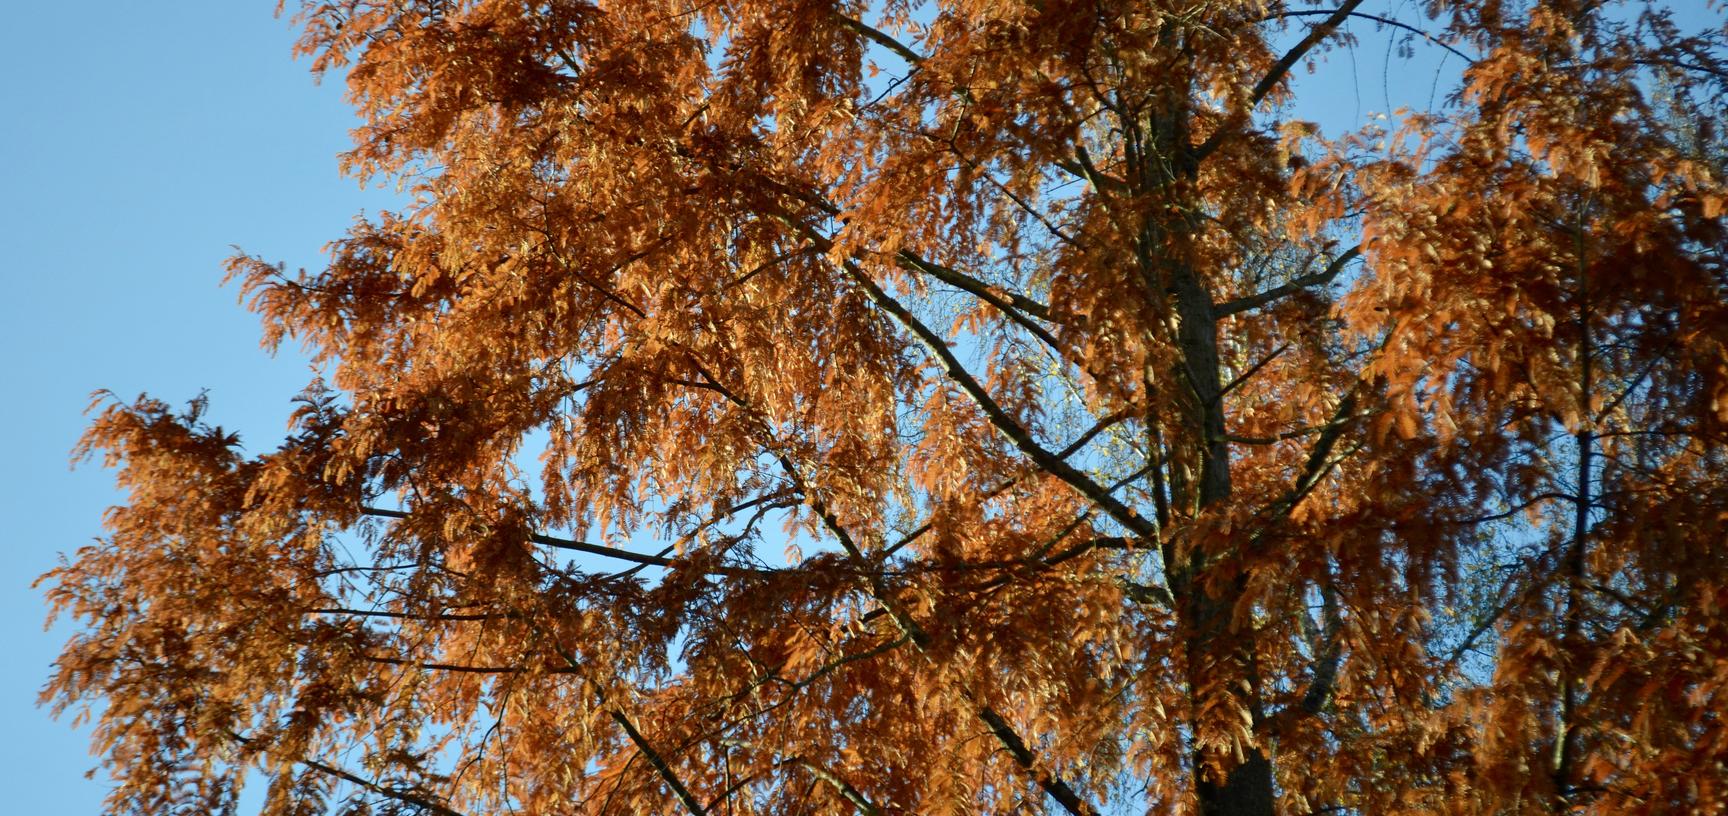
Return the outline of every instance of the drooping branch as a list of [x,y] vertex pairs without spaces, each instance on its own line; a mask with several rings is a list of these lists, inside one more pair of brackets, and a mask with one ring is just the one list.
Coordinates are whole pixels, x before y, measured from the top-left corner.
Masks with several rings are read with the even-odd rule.
[[[1103,509],[1113,518],[1138,535],[1149,540],[1156,537],[1156,527],[1114,496],[1104,487],[1041,445],[992,398],[977,379],[959,361],[942,337],[912,314],[906,307],[880,287],[854,260],[847,258],[839,262],[841,268],[865,293],[869,299],[915,337],[919,343],[942,364],[945,374],[963,390],[983,412],[990,423],[1040,468],[1054,476]],[[806,224],[783,214],[780,219],[825,252],[833,247],[832,241]]]
[[[863,662],[894,651],[912,642],[910,638],[902,635],[865,650],[840,655],[797,679],[789,679],[778,674],[787,666],[784,662],[755,678],[743,687],[716,698],[716,706],[729,704],[753,694],[759,689],[771,683],[783,688],[788,692],[777,701],[759,709],[751,710],[744,715],[732,718],[689,738],[675,749],[681,751],[707,740],[721,738],[726,732],[742,723],[765,716],[789,705],[795,698],[794,693],[805,689],[824,677],[848,665]],[[879,619],[883,613],[879,609],[860,617],[860,623]],[[723,800],[728,794],[722,794],[715,801]],[[714,808],[712,802],[707,809]]]
[[[1053,348],[1060,349],[1055,340],[1032,320],[1051,321],[1049,306],[1023,294],[995,287],[951,267],[929,260],[910,250],[900,249],[892,256],[894,263],[904,269],[929,276],[975,296],[997,308],[1010,320],[1023,327]],[[839,206],[819,195],[794,189],[764,177],[760,182],[779,193],[812,207],[827,217],[838,218],[844,213]],[[767,214],[795,229],[819,249],[825,251],[832,247],[832,240],[801,220],[782,211]]]
[[1458,519],[1447,520],[1443,523],[1458,525],[1469,525],[1485,523],[1507,519],[1527,510],[1536,505],[1548,501],[1559,500],[1577,502],[1577,497],[1571,494],[1556,492],[1545,492],[1531,497],[1504,511]]
[[[532,532],[529,537],[533,542],[561,549],[570,550],[642,564],[669,568],[675,566],[675,561],[669,559],[591,543],[558,538]],[[361,507],[361,514],[368,516],[401,520],[406,520],[411,517],[409,512],[369,506]]]
[[780,451],[769,451],[806,497],[806,501],[826,528],[836,539],[863,577],[872,597],[880,604],[903,634],[921,650],[930,643],[929,635],[900,606],[889,591],[878,571],[872,569],[868,559],[860,546],[816,491],[808,486],[802,474],[791,460]]
[[926,138],[945,144],[949,153],[956,157],[966,166],[988,182],[1017,206],[1026,215],[1036,221],[1054,237],[1071,247],[1080,248],[1081,244],[1078,238],[1053,222],[1029,200],[993,174],[980,162],[968,154],[953,135],[941,136],[926,132]]
[[1001,292],[976,279],[948,267],[925,260],[910,252],[902,251],[895,255],[897,264],[910,271],[922,273],[967,292],[995,307],[1010,320],[1025,329],[1054,350],[1060,352],[1061,346],[1049,332],[1029,318],[1049,320],[1049,310],[1046,305],[1017,293]]
[[[799,503],[791,496],[776,492],[739,503],[714,514],[653,555],[657,557],[666,557],[695,541],[701,532],[742,511],[754,508],[756,511],[744,525],[744,530],[735,541],[752,534],[761,518],[772,510],[793,508]],[[637,565],[607,576],[611,579],[626,579],[645,569],[648,564]],[[762,574],[780,571],[771,569],[761,569]]]
[[[977,716],[988,725],[992,733],[1014,756],[1018,764],[1033,777],[1034,781],[1067,809],[1072,816],[1096,816],[1097,810],[1080,798],[1067,783],[1048,769],[1039,765],[1021,737],[990,707],[981,705],[975,692],[962,682],[960,689],[963,695],[976,709]],[[927,649],[931,641],[927,632],[900,607],[876,573],[866,571],[867,583],[873,597],[903,634],[903,640],[911,642],[918,653],[927,655]],[[843,546],[853,560],[863,566],[863,556],[844,529],[832,515],[823,508],[816,507],[827,529],[841,538]]]
[[487,666],[412,660],[401,658],[378,655],[361,655],[358,659],[371,663],[400,666],[427,671],[441,671],[455,673],[497,675],[536,673],[567,675],[582,674],[580,670],[574,667],[565,667]]
[[[1055,454],[1059,458],[1066,460],[1086,446],[1101,433],[1130,418],[1128,412],[1118,412],[1101,419],[1083,433],[1067,446]],[[926,521],[901,537],[898,541],[884,550],[883,556],[891,555],[920,538],[933,527],[933,520]],[[982,495],[982,501],[992,500],[1018,483],[1021,477],[1011,477],[1000,483]]]
[[[864,579],[865,587],[907,641],[921,654],[929,657],[930,636],[916,620],[900,606],[878,571],[871,569],[869,561],[855,539],[811,486],[791,459],[770,445],[767,452],[773,456],[829,532],[835,536]],[[1015,757],[1019,765],[1074,816],[1096,816],[1097,810],[1078,796],[1069,785],[1050,770],[1039,765],[1021,737],[988,706],[982,704],[975,691],[960,681],[959,690],[992,732]],[[726,389],[732,402],[756,417],[756,412],[746,401]],[[844,263],[849,272],[862,272],[849,260]],[[925,333],[930,330],[918,323]],[[1107,490],[1104,495],[1113,499]]]
[[368,610],[340,607],[321,607],[306,610],[306,614],[339,615],[354,617],[370,617],[403,620],[448,622],[467,622],[512,619],[520,616],[514,613],[475,613],[471,614],[449,613],[430,615],[422,615],[384,610]]

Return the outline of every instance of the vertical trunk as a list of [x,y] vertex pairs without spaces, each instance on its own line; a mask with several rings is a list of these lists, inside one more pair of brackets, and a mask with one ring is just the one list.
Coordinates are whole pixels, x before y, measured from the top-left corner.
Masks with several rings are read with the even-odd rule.
[[[1192,200],[1197,170],[1187,127],[1186,97],[1170,96],[1142,131],[1137,126],[1128,146],[1132,173],[1142,192],[1163,200],[1143,224],[1137,249],[1148,297],[1171,297],[1176,324],[1173,335],[1180,352],[1176,370],[1166,378],[1184,396],[1183,425],[1179,439],[1171,440],[1181,455],[1169,457],[1172,515],[1192,517],[1231,498],[1232,490],[1216,320],[1211,292],[1195,267],[1191,247],[1198,224],[1199,202]],[[1205,580],[1218,555],[1203,544],[1180,553],[1167,549],[1165,564],[1185,639],[1186,677],[1196,719],[1206,696],[1224,688],[1257,726],[1261,718],[1252,641],[1229,632],[1236,601],[1245,587],[1242,577],[1223,582]],[[1270,759],[1260,748],[1245,748],[1239,756],[1232,751],[1222,761],[1197,750],[1192,759],[1200,811],[1205,816],[1270,816],[1274,810],[1273,773]]]
[[[1189,433],[1198,437],[1189,441],[1198,449],[1199,463],[1192,506],[1197,512],[1229,499],[1232,491],[1215,319],[1210,296],[1191,268],[1179,263],[1171,266],[1179,323],[1178,337],[1193,402]],[[1197,698],[1201,689],[1223,687],[1238,695],[1256,726],[1261,718],[1252,641],[1230,633],[1236,599],[1245,587],[1240,576],[1221,585],[1203,579],[1215,554],[1202,545],[1191,548],[1178,567],[1183,589],[1178,606],[1186,633],[1189,692]],[[1274,810],[1271,760],[1257,747],[1244,750],[1241,761],[1219,778],[1209,767],[1208,758],[1197,753],[1194,760],[1200,811],[1206,816],[1269,816]]]

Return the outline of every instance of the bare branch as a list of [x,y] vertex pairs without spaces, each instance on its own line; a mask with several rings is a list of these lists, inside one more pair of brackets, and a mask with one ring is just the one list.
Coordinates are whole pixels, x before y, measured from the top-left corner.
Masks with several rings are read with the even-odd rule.
[[[1369,20],[1388,27],[1402,30],[1421,37],[1430,44],[1445,50],[1463,60],[1467,65],[1473,65],[1478,61],[1427,31],[1395,19],[1365,12],[1350,12],[1349,17]],[[1336,14],[1336,10],[1316,9],[1306,10],[1284,11],[1262,18],[1261,22],[1287,18]]]
[[885,48],[911,65],[916,66],[923,62],[923,57],[893,37],[857,19],[836,11],[835,16],[842,26]]
[[1341,7],[1335,10],[1322,22],[1314,26],[1300,42],[1283,55],[1267,74],[1259,81],[1250,93],[1249,108],[1257,106],[1276,85],[1283,80],[1292,67],[1344,22],[1364,0],[1347,0]]
[[1446,524],[1464,525],[1484,523],[1506,519],[1524,511],[1537,504],[1552,500],[1579,501],[1576,497],[1570,494],[1555,492],[1547,492],[1533,496],[1529,499],[1505,511],[1460,519],[1446,520]]

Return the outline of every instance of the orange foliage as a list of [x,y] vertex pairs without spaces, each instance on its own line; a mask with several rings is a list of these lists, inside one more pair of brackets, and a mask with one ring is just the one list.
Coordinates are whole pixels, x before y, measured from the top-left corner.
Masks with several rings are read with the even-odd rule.
[[118,814],[221,811],[249,770],[269,778],[266,813],[1186,813],[1707,813],[1728,805],[1728,280],[1723,143],[1684,106],[1723,93],[1725,31],[1685,37],[1663,13],[1575,0],[1429,0],[1430,40],[1469,58],[1454,104],[1332,143],[1310,124],[1274,122],[1291,70],[1340,41],[1363,1],[1318,11],[1280,0],[1088,2],[749,0],[306,0],[301,48],[319,72],[342,70],[364,122],[346,168],[406,185],[414,204],[356,225],[321,271],[293,275],[246,255],[230,265],[274,343],[303,341],[329,374],[306,391],[284,444],[254,457],[192,407],[104,399],[80,451],[116,468],[128,501],[107,516],[108,535],[44,578],[53,609],[80,623],[44,696],[58,709],[91,707]]

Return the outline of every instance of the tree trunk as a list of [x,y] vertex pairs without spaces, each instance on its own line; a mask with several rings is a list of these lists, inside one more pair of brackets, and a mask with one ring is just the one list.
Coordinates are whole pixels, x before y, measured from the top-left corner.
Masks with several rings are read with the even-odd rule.
[[[1230,500],[1232,484],[1214,299],[1195,266],[1192,243],[1200,228],[1200,203],[1194,199],[1199,163],[1191,139],[1187,92],[1174,89],[1152,109],[1158,112],[1142,122],[1125,120],[1129,137],[1125,145],[1131,182],[1141,194],[1162,200],[1141,221],[1136,255],[1149,300],[1172,299],[1175,340],[1181,352],[1175,370],[1164,374],[1182,401],[1182,428],[1172,443],[1174,456],[1162,458],[1170,471],[1172,517],[1194,520],[1205,510]],[[1245,583],[1240,576],[1221,585],[1205,580],[1207,571],[1218,568],[1221,554],[1208,542],[1191,542],[1179,552],[1167,539],[1162,554],[1184,641],[1191,722],[1198,725],[1206,694],[1227,693],[1257,727],[1262,718],[1252,639],[1232,634],[1231,618]],[[1273,774],[1270,760],[1260,748],[1245,746],[1239,755],[1231,750],[1222,758],[1197,750],[1193,753],[1196,793],[1203,816],[1270,816],[1273,812]],[[1159,422],[1148,393],[1149,426]],[[1171,41],[1174,52],[1187,50]]]
[[[1192,546],[1180,566],[1182,590],[1177,609],[1183,629],[1189,633],[1186,645],[1189,691],[1198,711],[1202,689],[1224,687],[1240,699],[1256,727],[1262,719],[1252,640],[1230,632],[1236,599],[1246,589],[1240,576],[1217,589],[1203,579],[1206,571],[1215,567],[1219,554],[1204,546]],[[1190,268],[1176,264],[1173,271],[1182,358],[1192,387],[1193,412],[1190,443],[1199,449],[1199,471],[1193,505],[1196,512],[1229,499],[1232,489],[1215,321],[1211,298]],[[1272,762],[1258,747],[1244,749],[1242,761],[1229,768],[1221,781],[1211,769],[1207,757],[1198,752],[1194,754],[1196,790],[1203,816],[1270,816],[1273,812]]]

